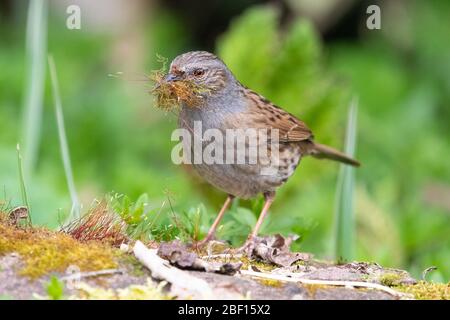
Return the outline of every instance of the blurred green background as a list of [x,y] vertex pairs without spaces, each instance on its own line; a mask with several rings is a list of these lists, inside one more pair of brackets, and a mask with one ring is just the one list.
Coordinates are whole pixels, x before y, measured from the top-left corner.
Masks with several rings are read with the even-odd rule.
[[[149,215],[161,212],[160,227],[167,228],[176,212],[187,225],[198,217],[203,235],[226,196],[209,187],[188,168],[173,165],[170,158],[171,148],[177,143],[170,141],[171,131],[176,128],[176,116],[153,108],[146,74],[161,67],[155,54],[170,58],[189,50],[210,50],[218,54],[244,84],[261,93],[307,123],[318,141],[343,149],[348,106],[352,98],[358,96],[357,157],[364,165],[355,172],[355,250],[353,258],[406,269],[418,277],[429,266],[439,267],[428,276],[437,281],[448,281],[450,277],[450,1],[375,1],[381,8],[381,30],[368,30],[366,25],[368,1],[322,1],[302,0],[268,1],[247,0],[207,1],[124,1],[49,1],[48,16],[40,26],[47,36],[47,44],[40,39],[44,57],[32,56],[33,39],[39,39],[39,22],[32,22],[28,1],[3,1],[0,5],[0,171],[1,201],[13,205],[23,205],[15,144],[21,143],[26,185],[34,223],[55,227],[70,213],[71,203],[61,157],[51,87],[46,58],[48,51],[55,58],[65,123],[76,188],[84,209],[97,199],[112,191],[127,195],[135,200],[145,192]],[[296,173],[280,191],[263,232],[297,233],[303,236],[297,247],[323,258],[333,258],[336,185],[339,168],[337,164],[308,158],[303,161]],[[219,237],[236,242],[243,240],[256,218],[260,200],[236,203],[225,221]],[[78,4],[81,9],[81,30],[70,30],[66,27],[67,5]],[[33,73],[39,81],[39,67],[46,72],[41,77],[43,96],[41,104],[38,91],[29,93]],[[30,103],[42,106],[42,111],[28,121]]]

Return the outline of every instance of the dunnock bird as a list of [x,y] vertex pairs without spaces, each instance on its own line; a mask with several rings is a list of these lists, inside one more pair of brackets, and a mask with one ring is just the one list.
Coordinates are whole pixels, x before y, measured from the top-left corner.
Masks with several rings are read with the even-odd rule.
[[[263,221],[274,199],[276,189],[285,183],[294,172],[302,157],[310,155],[317,158],[326,158],[359,167],[359,162],[332,148],[315,142],[311,131],[304,122],[274,104],[259,94],[242,85],[223,62],[216,55],[203,51],[195,51],[182,54],[175,58],[170,65],[170,69],[163,82],[171,86],[176,86],[177,82],[182,83],[190,82],[205,89],[204,94],[200,94],[200,98],[195,106],[178,96],[181,109],[179,115],[179,127],[192,131],[195,122],[200,121],[203,133],[210,128],[222,132],[226,132],[230,129],[268,129],[268,134],[273,131],[278,133],[277,156],[277,169],[270,174],[263,174],[264,165],[260,160],[253,164],[245,163],[193,163],[195,169],[209,184],[229,194],[218,215],[201,245],[212,239],[221,219],[234,197],[246,199],[254,197],[261,193],[265,196],[265,203],[255,226],[247,241],[247,244],[257,235]],[[192,154],[200,151],[192,147],[187,151]],[[275,153],[269,148],[269,154]]]

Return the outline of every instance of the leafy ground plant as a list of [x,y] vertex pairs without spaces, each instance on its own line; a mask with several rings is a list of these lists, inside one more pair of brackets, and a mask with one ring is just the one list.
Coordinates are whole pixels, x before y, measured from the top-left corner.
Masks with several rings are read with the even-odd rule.
[[57,278],[56,276],[52,276],[46,288],[47,290],[48,297],[53,300],[59,300],[63,299],[64,289],[64,283]]

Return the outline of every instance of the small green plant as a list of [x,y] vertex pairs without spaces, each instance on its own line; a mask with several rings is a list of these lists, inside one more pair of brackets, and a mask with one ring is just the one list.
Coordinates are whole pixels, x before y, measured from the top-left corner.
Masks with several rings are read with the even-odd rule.
[[179,214],[172,212],[171,219],[174,226],[176,226],[178,233],[177,238],[183,241],[197,241],[203,238],[208,230],[210,223],[210,217],[207,213],[205,206],[201,203],[198,207],[190,208],[189,210],[183,211]]
[[109,196],[110,200],[109,201],[114,211],[117,212],[126,223],[131,226],[134,226],[140,223],[148,212],[149,203],[149,199],[148,194],[145,193],[139,196],[135,203],[126,195],[115,193]]
[[127,234],[133,239],[147,240],[152,238],[152,229],[159,214],[155,215],[153,210],[150,209],[149,204],[149,196],[145,193],[143,194],[134,202],[126,195],[115,193],[108,196],[108,201],[109,205],[114,212],[120,216],[123,221],[127,224]]
[[47,294],[50,299],[55,300],[60,300],[63,298],[64,290],[64,283],[57,278],[56,276],[52,276],[49,282],[46,287]]
[[[176,239],[187,242],[199,241],[205,236],[211,225],[214,215],[208,213],[206,208],[203,204],[178,212],[174,210],[171,204],[170,198],[164,201],[160,207],[152,208],[149,202],[149,196],[143,193],[136,201],[132,201],[128,196],[121,194],[115,193],[107,196],[107,202],[113,212],[120,216],[123,221],[127,224],[126,234],[133,239],[161,241],[170,241]],[[244,240],[256,222],[256,216],[252,210],[239,206],[236,201],[228,212],[225,217],[224,223],[219,226],[218,234],[220,239],[228,241],[234,244],[237,244]],[[259,207],[257,202],[255,208]]]
[[[107,202],[112,211],[119,216],[127,224],[126,232],[129,237],[133,239],[145,241],[149,240],[162,241],[169,241],[175,239],[180,232],[178,227],[174,224],[172,219],[167,219],[167,217],[162,217],[168,200],[164,201],[160,207],[154,208],[150,206],[149,198],[148,194],[144,193],[134,202],[126,195],[114,193],[107,196]],[[174,216],[176,214],[172,212]]]

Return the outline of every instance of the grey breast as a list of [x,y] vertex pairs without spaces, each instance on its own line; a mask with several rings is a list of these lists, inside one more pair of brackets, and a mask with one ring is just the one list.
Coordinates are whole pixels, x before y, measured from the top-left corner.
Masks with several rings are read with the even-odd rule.
[[[206,147],[214,141],[202,139],[201,149],[194,147],[193,139],[202,138],[208,129],[217,129],[222,133],[224,138],[221,145],[223,149],[222,153],[224,162],[225,162],[227,153],[226,146],[226,129],[230,129],[225,126],[226,123],[225,118],[232,113],[239,112],[241,106],[237,106],[225,108],[216,108],[209,106],[200,108],[196,108],[182,107],[179,117],[179,127],[185,129],[190,133],[191,139],[191,143],[185,146],[184,152],[190,154],[190,158],[193,162],[193,166],[200,176],[213,186],[227,193],[243,199],[251,198],[260,193],[274,190],[285,182],[293,173],[301,157],[299,148],[295,144],[281,145],[278,152],[278,157],[275,162],[268,163],[267,159],[257,159],[255,163],[251,162],[247,156],[244,163],[206,163],[203,158],[198,156],[199,152],[203,153]],[[195,153],[197,154],[197,160],[201,159],[200,163],[194,163]]]

